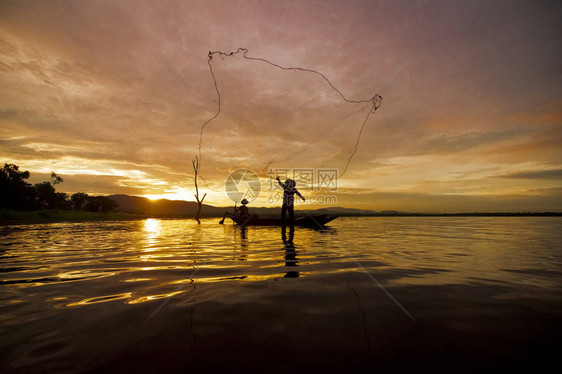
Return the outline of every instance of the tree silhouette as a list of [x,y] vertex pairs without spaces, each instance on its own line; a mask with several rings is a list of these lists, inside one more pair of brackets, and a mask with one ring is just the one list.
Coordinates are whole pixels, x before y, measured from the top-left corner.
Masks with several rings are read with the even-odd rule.
[[194,172],[194,181],[195,189],[196,191],[194,195],[196,199],[198,206],[198,208],[196,214],[195,219],[199,222],[200,215],[203,201],[207,194],[205,193],[201,199],[199,197],[198,183],[199,165],[199,160],[198,156],[194,156],[196,157],[192,161]]
[[63,179],[52,171],[51,176],[51,180],[48,182],[43,182],[35,184],[36,202],[38,208],[43,209],[61,209],[65,210],[70,209],[70,204],[68,200],[68,195],[65,193],[57,193],[54,186],[63,182]]
[[119,205],[114,201],[109,198],[100,196],[96,196],[94,197],[88,197],[85,203],[84,208],[85,210],[93,212],[99,212],[106,213],[113,210]]
[[0,208],[17,209],[33,209],[35,206],[35,190],[30,184],[26,182],[30,175],[29,171],[19,171],[18,165],[5,163],[2,169],[0,169]]
[[84,207],[89,197],[89,195],[85,193],[81,192],[79,192],[72,195],[70,200],[71,204],[71,208],[75,210],[79,210]]
[[92,197],[85,193],[81,192],[73,194],[71,198],[65,193],[55,191],[55,186],[63,182],[63,178],[52,172],[49,181],[37,183],[33,186],[26,181],[31,174],[27,171],[20,171],[17,165],[6,163],[0,171],[0,209],[34,210],[35,209],[59,209],[64,210],[73,209],[78,210],[83,209],[94,212],[109,212],[119,205],[116,202],[106,197]]

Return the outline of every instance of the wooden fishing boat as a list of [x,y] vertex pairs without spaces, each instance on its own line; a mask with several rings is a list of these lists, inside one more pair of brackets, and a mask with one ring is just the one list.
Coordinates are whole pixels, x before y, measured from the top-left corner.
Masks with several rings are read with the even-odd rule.
[[[247,217],[230,217],[237,225],[244,226],[276,226],[291,225],[288,223],[284,223],[281,218],[267,217],[261,217],[254,215]],[[293,222],[293,226],[301,226],[315,228],[321,228],[334,219],[338,218],[338,216],[329,216],[325,214],[320,215],[315,215],[296,217]]]

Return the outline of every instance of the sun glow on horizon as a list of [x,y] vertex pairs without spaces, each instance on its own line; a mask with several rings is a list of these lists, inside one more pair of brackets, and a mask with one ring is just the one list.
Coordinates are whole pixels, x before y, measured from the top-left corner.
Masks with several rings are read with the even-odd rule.
[[[161,199],[185,201],[192,202],[196,201],[194,193],[195,193],[195,188],[178,187],[172,190],[164,191],[160,193],[148,193],[140,195],[139,196],[147,198],[152,201],[156,201]],[[218,189],[200,188],[199,189],[200,198],[202,198],[204,194],[207,194],[203,203],[215,206],[228,206],[232,205],[232,201],[229,199],[224,190]]]
[[150,199],[148,200],[155,201],[163,199],[174,200],[191,201],[194,201],[194,199],[189,199],[187,194],[179,193],[165,193],[161,194],[148,194],[141,195],[139,196],[143,197]]

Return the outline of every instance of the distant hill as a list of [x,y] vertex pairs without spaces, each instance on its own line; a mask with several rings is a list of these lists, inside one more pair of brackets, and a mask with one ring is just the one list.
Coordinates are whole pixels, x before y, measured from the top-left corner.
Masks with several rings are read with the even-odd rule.
[[[107,196],[119,204],[116,212],[137,213],[153,216],[178,216],[193,217],[197,210],[197,203],[188,201],[163,199],[157,200],[151,200],[147,198],[120,194]],[[419,216],[425,217],[432,216],[444,216],[448,217],[463,216],[562,216],[562,212],[541,212],[499,213],[486,213],[482,212],[466,213],[416,213],[395,211],[391,210],[378,211],[338,207],[334,207],[312,210],[300,209],[295,209],[295,215],[322,214],[345,216],[367,216],[390,217]],[[233,207],[215,207],[207,204],[203,204],[201,213],[202,217],[222,217],[225,211],[233,212]],[[253,207],[249,206],[250,213],[262,216],[279,216],[281,213],[281,207]]]
[[[194,217],[197,210],[197,203],[193,201],[173,200],[164,199],[156,200],[151,200],[144,197],[124,195],[110,195],[109,198],[115,201],[119,205],[115,211],[119,212],[144,214],[150,216],[165,216],[172,217],[177,216],[190,217]],[[514,216],[562,216],[562,212],[541,212],[499,213],[484,213],[480,212],[472,213],[415,213],[401,212],[393,210],[385,210],[378,212],[373,210],[336,207],[319,209],[300,209],[300,207],[295,210],[295,216],[313,214],[323,214],[355,217],[360,216],[383,217],[455,217],[459,216],[463,217]],[[216,207],[211,205],[203,204],[201,211],[201,217],[222,217],[225,211],[232,212],[234,207]],[[250,213],[264,217],[269,216],[277,216],[281,215],[281,207],[266,208],[262,207],[255,208],[249,205]]]
[[[150,215],[157,215],[164,216],[168,215],[175,216],[194,216],[197,210],[197,203],[188,201],[178,200],[170,200],[166,199],[152,200],[142,197],[119,194],[106,196],[113,200],[119,205],[116,209],[117,212],[140,213]],[[323,214],[353,216],[362,215],[376,215],[375,211],[347,208],[336,207],[313,210],[296,209],[296,215],[303,214]],[[233,207],[215,207],[207,204],[203,204],[202,209],[202,216],[215,217],[224,215],[225,210],[232,212]],[[281,214],[281,207],[250,207],[250,212],[262,216],[277,216]]]
[[[107,197],[113,200],[119,205],[115,211],[134,213],[141,213],[151,215],[179,215],[194,216],[197,210],[197,204],[198,203],[180,200],[171,200],[165,199],[153,200],[143,197],[124,195],[111,195]],[[202,206],[202,216],[216,216],[224,214],[224,208],[218,208],[210,205],[204,204]]]
[[326,208],[314,210],[310,210],[309,212],[314,212],[318,214],[333,214],[349,216],[374,215],[378,213],[372,210],[357,209],[353,208],[334,207],[332,208]]

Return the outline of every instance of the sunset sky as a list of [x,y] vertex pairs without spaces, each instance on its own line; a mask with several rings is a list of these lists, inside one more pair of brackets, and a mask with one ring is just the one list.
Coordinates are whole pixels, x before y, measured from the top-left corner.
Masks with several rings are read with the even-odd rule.
[[[45,181],[52,170],[65,179],[57,189],[68,193],[115,194],[193,200],[192,158],[198,153],[200,126],[217,111],[217,96],[207,62],[209,51],[231,52],[247,47],[249,57],[263,58],[283,66],[313,69],[323,73],[348,99],[365,100],[378,93],[384,97],[381,108],[367,121],[357,151],[345,174],[338,179],[338,191],[302,191],[303,195],[328,194],[337,196],[337,206],[418,212],[531,211],[562,211],[562,3],[553,1],[75,1],[0,1],[0,160],[32,172],[31,182]],[[229,172],[248,167],[262,177],[262,193],[253,206],[268,206],[267,166],[278,168],[337,168],[342,172],[355,144],[368,105],[345,103],[319,75],[300,71],[284,71],[260,61],[244,60],[240,54],[211,60],[221,95],[221,115],[206,127],[202,139],[201,190],[208,193],[206,204],[231,205],[224,188]]]

